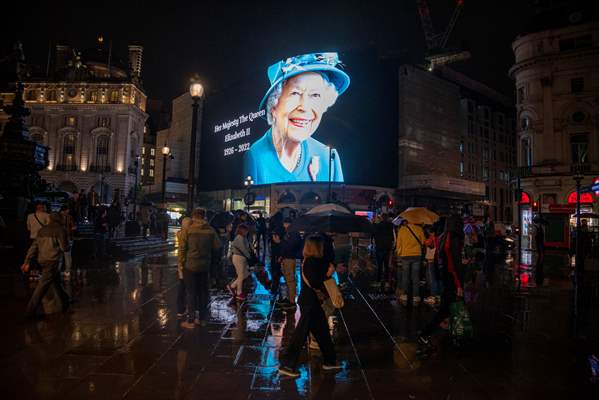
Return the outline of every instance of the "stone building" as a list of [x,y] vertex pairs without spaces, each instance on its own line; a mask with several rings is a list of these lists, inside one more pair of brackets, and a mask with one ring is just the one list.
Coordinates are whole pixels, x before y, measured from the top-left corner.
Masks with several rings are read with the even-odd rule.
[[[548,26],[536,32],[520,36],[512,44],[516,62],[509,71],[515,81],[518,119],[518,162],[522,188],[524,192],[523,217],[524,229],[531,216],[531,204],[549,220],[553,227],[549,230],[555,233],[550,241],[567,246],[567,231],[566,227],[576,201],[574,173],[578,171],[584,175],[582,186],[589,186],[599,173],[599,22],[575,22],[581,18],[573,18],[572,14],[569,21],[563,21],[558,27]],[[581,199],[585,211],[597,211],[597,197],[588,192]]]
[[31,112],[28,122],[32,139],[49,147],[49,164],[46,170],[40,173],[42,178],[59,190],[70,192],[95,188],[105,203],[117,198],[123,201],[134,184],[140,168],[136,168],[136,157],[141,154],[146,118],[146,97],[141,84],[142,46],[128,45],[128,62],[120,61],[111,47],[107,46],[100,36],[96,47],[81,52],[64,45],[57,45],[52,60],[52,68],[43,76],[33,76],[25,82],[25,101]]
[[445,212],[464,211],[478,216],[489,215],[496,221],[511,221],[512,209],[510,198],[509,171],[514,166],[515,140],[513,116],[514,111],[509,99],[486,86],[448,68],[441,67],[432,72],[413,65],[402,65],[399,70],[399,130],[398,134],[399,158],[398,188],[399,208],[414,206],[425,206]]

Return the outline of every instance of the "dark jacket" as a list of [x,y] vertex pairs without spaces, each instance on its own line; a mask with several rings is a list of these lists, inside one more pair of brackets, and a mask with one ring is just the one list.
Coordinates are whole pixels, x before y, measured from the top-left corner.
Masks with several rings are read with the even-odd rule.
[[393,249],[394,236],[393,231],[393,224],[389,221],[386,220],[374,225],[374,239],[377,251],[389,251]]
[[[328,279],[326,275],[328,270],[328,262],[323,258],[318,258],[310,257],[305,259],[302,265],[302,269],[303,273],[301,289],[298,302],[303,309],[315,306],[321,306],[315,289],[318,290],[326,295],[328,295],[323,282]],[[304,284],[304,278],[308,281],[309,285]]]
[[35,258],[42,267],[51,266],[57,266],[63,252],[67,252],[70,249],[66,231],[60,223],[56,222],[51,222],[40,229],[36,238],[28,250],[25,260],[26,263],[30,263]]
[[281,257],[288,259],[301,259],[302,257],[301,253],[303,245],[303,241],[301,237],[298,232],[286,232],[281,242]]
[[181,231],[181,241],[179,247],[179,253],[178,260],[179,266],[193,272],[204,272],[209,271],[211,264],[219,261],[219,250],[221,246],[221,242],[218,233],[204,220],[194,220],[190,227]]

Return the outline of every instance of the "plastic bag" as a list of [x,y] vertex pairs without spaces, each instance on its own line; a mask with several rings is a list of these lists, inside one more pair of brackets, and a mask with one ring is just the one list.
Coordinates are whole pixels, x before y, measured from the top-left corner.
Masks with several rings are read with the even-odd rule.
[[460,345],[473,337],[473,328],[469,313],[463,300],[458,300],[450,305],[450,333],[455,344]]

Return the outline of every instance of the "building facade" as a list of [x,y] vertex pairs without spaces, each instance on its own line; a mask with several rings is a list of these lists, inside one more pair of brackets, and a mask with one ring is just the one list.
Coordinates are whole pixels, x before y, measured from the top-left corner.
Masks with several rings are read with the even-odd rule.
[[398,195],[400,208],[412,206],[425,206],[443,213],[454,212],[464,212],[478,216],[488,215],[495,220],[503,222],[511,221],[512,210],[509,171],[515,164],[514,110],[508,99],[488,87],[446,67],[438,68],[433,72],[411,65],[402,65],[399,71],[399,121],[398,144],[399,168]]
[[99,37],[97,47],[80,52],[63,45],[56,46],[51,70],[45,76],[33,76],[24,83],[25,88],[24,97],[31,114],[28,119],[32,140],[49,147],[49,166],[39,175],[58,190],[72,192],[94,188],[101,196],[101,200],[106,203],[116,199],[123,201],[136,180],[139,169],[136,165],[137,156],[141,154],[146,120],[146,96],[141,85],[142,46],[133,45],[128,48],[128,62],[122,62],[112,54],[112,49],[108,49]]
[[[521,186],[523,191],[523,228],[529,223],[533,212],[542,212],[552,225],[552,237],[547,241],[567,246],[568,239],[568,225],[576,200],[574,174],[582,173],[582,187],[589,186],[599,173],[599,22],[587,22],[543,30],[518,37],[512,44],[516,62],[509,71],[515,81],[518,118],[518,161]],[[597,197],[590,192],[581,197],[584,211],[597,212]]]

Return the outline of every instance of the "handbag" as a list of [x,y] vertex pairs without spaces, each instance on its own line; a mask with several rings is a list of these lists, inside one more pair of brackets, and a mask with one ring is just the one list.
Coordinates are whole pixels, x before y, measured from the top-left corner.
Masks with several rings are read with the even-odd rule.
[[309,283],[303,272],[303,261],[302,264],[301,271],[302,279],[307,286],[313,290],[314,290],[321,304],[325,301],[330,298],[332,304],[334,308],[339,309],[344,306],[344,300],[342,295],[334,279],[330,278],[325,280],[323,283],[326,290],[328,294],[328,296],[319,289],[314,289]]

